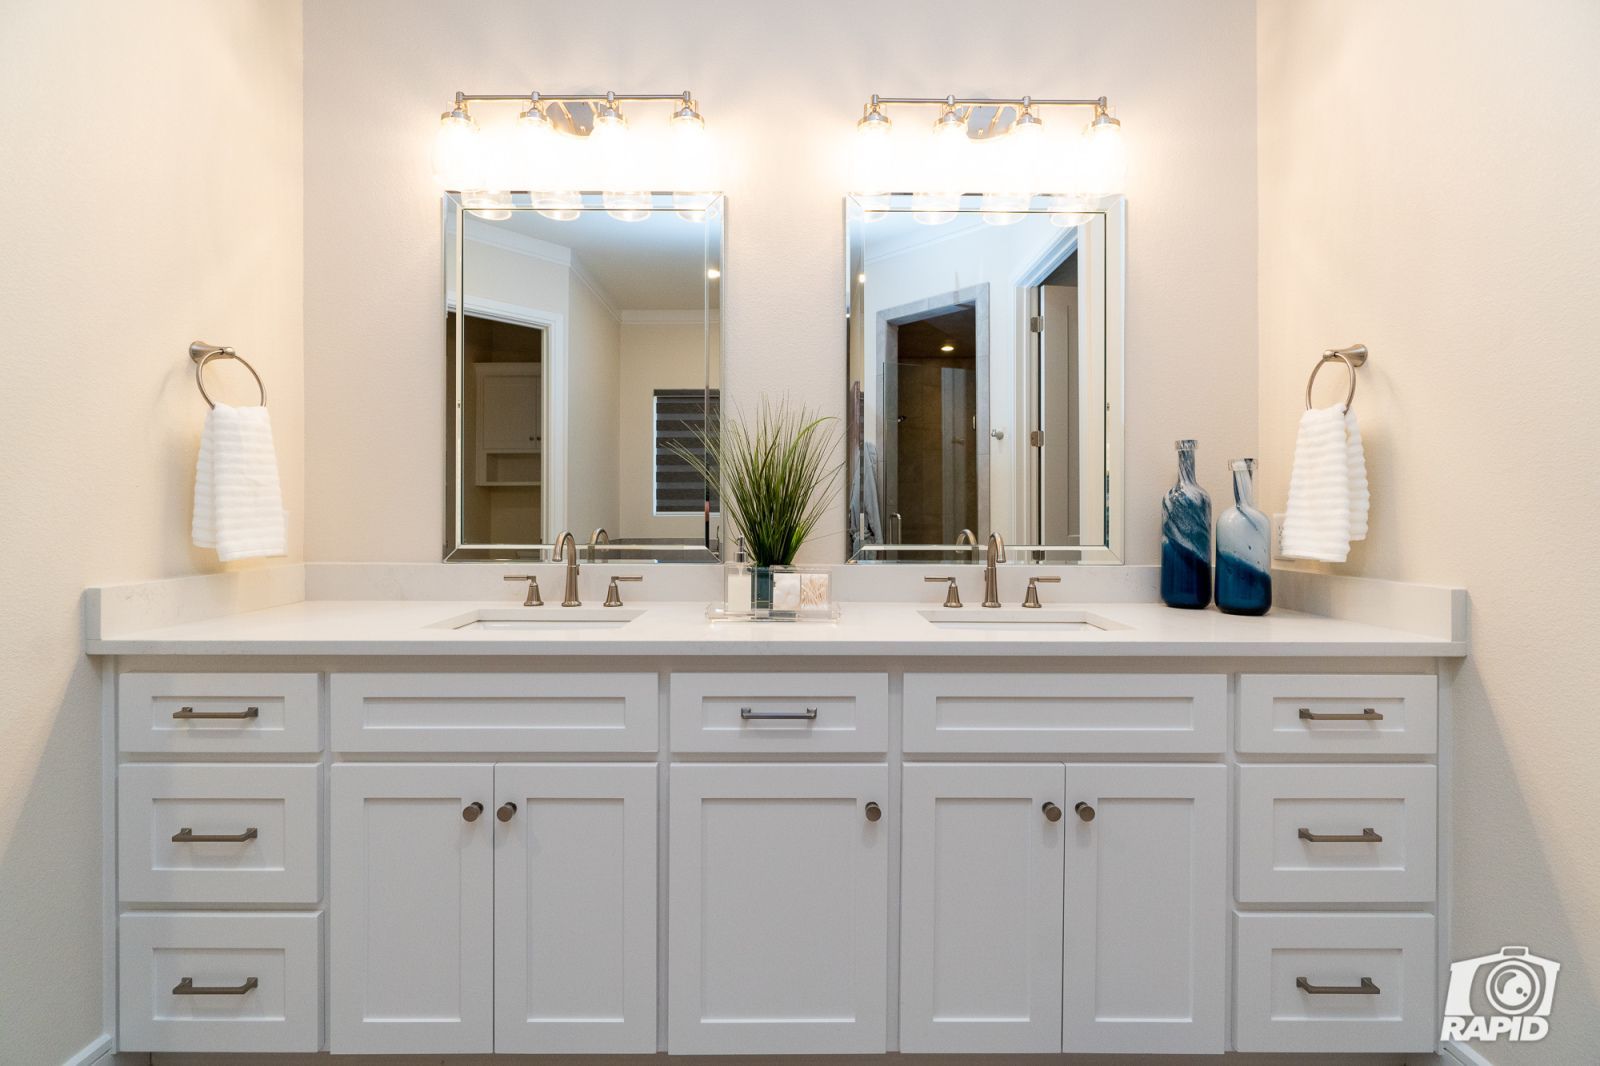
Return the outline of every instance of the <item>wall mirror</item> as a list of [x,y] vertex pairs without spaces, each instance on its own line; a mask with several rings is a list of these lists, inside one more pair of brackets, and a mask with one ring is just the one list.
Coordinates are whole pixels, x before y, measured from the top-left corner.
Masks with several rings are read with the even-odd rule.
[[598,193],[540,211],[522,194],[497,194],[492,203],[451,193],[444,199],[447,488],[444,557],[448,560],[546,558],[561,532],[570,530],[591,560],[716,561],[720,522],[713,490],[671,446],[674,441],[693,448],[699,428],[716,424],[720,403],[722,250],[725,206],[719,195],[689,211],[662,194],[608,210]]
[[1119,196],[1072,204],[1074,210],[981,211],[979,196],[950,197],[930,207],[920,195],[846,198],[848,370],[848,544],[855,563],[969,561],[980,555],[991,530],[1002,534],[1011,562],[1118,563],[1122,558],[1124,199]]

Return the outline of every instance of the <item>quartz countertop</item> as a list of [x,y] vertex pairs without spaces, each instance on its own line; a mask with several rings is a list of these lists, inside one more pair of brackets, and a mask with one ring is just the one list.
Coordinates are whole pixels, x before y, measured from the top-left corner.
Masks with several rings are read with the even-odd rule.
[[[560,620],[562,607],[519,608],[504,601],[383,600],[363,601],[307,600],[284,605],[105,636],[90,630],[87,649],[91,654],[271,656],[548,656],[621,655],[629,656],[1004,657],[1460,657],[1466,655],[1465,641],[1279,609],[1257,618],[1224,615],[1216,610],[1183,611],[1151,603],[1071,603],[1043,609],[1041,621],[1053,611],[1080,612],[1108,620],[1120,628],[1056,631],[940,627],[921,615],[936,603],[845,602],[835,622],[744,622],[707,620],[705,603],[642,602],[631,606],[640,614],[618,628],[539,631],[452,629],[448,623],[492,609],[500,618],[526,609],[529,618]],[[977,619],[985,609],[971,605],[949,613]],[[571,617],[594,618],[604,613],[591,608]]]

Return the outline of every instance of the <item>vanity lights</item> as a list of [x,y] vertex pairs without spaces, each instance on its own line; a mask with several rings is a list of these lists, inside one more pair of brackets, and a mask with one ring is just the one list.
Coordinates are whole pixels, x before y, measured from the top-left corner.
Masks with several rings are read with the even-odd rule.
[[[1106,97],[1075,99],[885,97],[873,94],[859,119],[850,181],[869,218],[878,217],[873,205],[895,191],[911,191],[914,218],[921,223],[938,224],[954,219],[962,193],[980,192],[983,221],[997,226],[1020,222],[1036,197],[1046,197],[1046,208],[1054,212],[1082,211],[1083,200],[1122,192],[1126,182],[1126,159],[1120,122],[1111,114]],[[1062,137],[1053,119],[1048,128],[1041,111],[1048,108],[1084,108],[1092,113],[1080,135]],[[889,108],[933,106],[940,110],[931,125],[896,129]]]
[[[580,216],[580,188],[599,188],[607,213],[626,222],[649,218],[652,188],[671,188],[674,206],[685,219],[702,220],[715,188],[703,119],[690,91],[670,94],[569,93],[485,94],[456,93],[452,107],[442,114],[433,149],[433,173],[441,188],[461,192],[465,206],[487,217],[505,217],[512,191],[527,192],[532,204],[543,216],[563,222]],[[634,130],[622,104],[668,102],[674,105],[665,128]],[[469,107],[479,104],[522,104],[515,121],[479,126]]]

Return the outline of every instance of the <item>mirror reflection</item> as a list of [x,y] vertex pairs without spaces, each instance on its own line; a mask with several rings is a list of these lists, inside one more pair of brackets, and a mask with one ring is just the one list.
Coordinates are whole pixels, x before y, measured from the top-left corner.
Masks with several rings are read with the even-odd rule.
[[486,210],[448,195],[445,206],[447,417],[447,559],[542,558],[562,532],[570,530],[592,559],[714,561],[719,521],[713,490],[673,448],[673,441],[692,446],[701,427],[715,423],[720,403],[721,198],[701,210],[674,210],[669,201],[614,214],[606,211],[597,195],[584,194],[581,207],[539,212],[518,193]]
[[1019,561],[1120,562],[1122,205],[1120,198],[1069,212],[1042,210],[995,215],[978,210],[979,197],[963,197],[957,210],[925,211],[907,195],[847,202],[849,370],[849,536],[852,559],[863,562],[967,560],[992,530],[1001,534]]

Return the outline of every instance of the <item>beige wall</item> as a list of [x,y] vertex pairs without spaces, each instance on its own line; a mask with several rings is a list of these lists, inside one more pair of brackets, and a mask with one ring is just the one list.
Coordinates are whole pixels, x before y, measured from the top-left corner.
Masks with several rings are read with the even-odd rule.
[[596,528],[604,527],[610,532],[618,529],[618,486],[614,475],[618,459],[618,432],[616,417],[619,391],[621,326],[617,317],[588,284],[575,276],[569,285],[567,400],[567,526],[585,543]]
[[[100,674],[82,654],[81,596],[84,585],[218,570],[214,555],[188,546],[193,466],[205,406],[196,392],[185,347],[197,337],[234,345],[257,365],[269,389],[294,556],[300,555],[302,500],[301,20],[298,2],[35,0],[5,4],[5,58],[0,64],[0,234],[0,337],[4,337],[7,403],[0,434],[6,515],[0,545],[6,564],[0,623],[0,957],[0,1058],[9,1063],[59,1063],[102,1034]],[[240,367],[214,366],[219,391],[247,403]]]
[[1600,730],[1600,668],[1590,646],[1600,615],[1595,539],[1600,528],[1600,430],[1592,408],[1600,387],[1600,126],[1593,111],[1600,98],[1600,6],[1589,0],[1542,3],[1354,0],[1267,0],[1259,11],[1261,451],[1267,507],[1281,511],[1305,376],[1321,348],[1362,340],[1373,348],[1355,404],[1367,443],[1373,499],[1370,537],[1339,572],[1467,586],[1472,600],[1472,655],[1453,684],[1456,754],[1453,955],[1459,959],[1522,944],[1563,963],[1550,1035],[1542,1045],[1478,1047],[1496,1064],[1589,1062],[1600,1039],[1600,858],[1593,827]]
[[[784,394],[842,416],[845,402],[841,203],[853,121],[870,92],[943,95],[951,90],[1065,95],[1107,93],[1125,122],[1130,150],[1128,330],[1129,554],[1134,563],[1156,561],[1160,494],[1174,477],[1173,438],[1200,438],[1205,481],[1219,499],[1228,489],[1225,461],[1255,449],[1256,237],[1254,96],[1255,7],[1249,0],[1026,3],[1010,0],[984,6],[980,21],[1003,31],[966,33],[950,48],[950,26],[973,26],[974,6],[953,0],[863,8],[845,0],[784,6],[711,0],[684,17],[642,0],[607,5],[604,21],[548,17],[535,2],[487,0],[468,6],[409,0],[350,0],[307,6],[306,24],[306,338],[308,350],[308,555],[321,560],[435,560],[441,543],[443,424],[441,353],[437,316],[440,264],[438,194],[429,177],[428,153],[438,116],[454,90],[597,87],[696,91],[711,130],[728,151],[729,223],[725,265],[726,388],[734,403]],[[807,556],[842,560],[844,516],[839,505]]]

